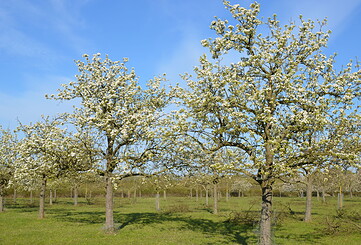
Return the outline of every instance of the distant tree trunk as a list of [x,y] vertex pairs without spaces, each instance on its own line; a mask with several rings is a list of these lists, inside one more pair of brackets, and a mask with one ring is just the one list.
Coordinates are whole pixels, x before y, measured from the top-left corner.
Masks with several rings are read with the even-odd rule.
[[197,201],[198,203],[199,199],[198,186],[196,189],[196,203]]
[[155,203],[156,211],[160,211],[160,195],[158,190],[155,197]]
[[238,190],[238,195],[239,199],[241,196],[241,192],[242,191]]
[[0,212],[4,212],[4,199],[3,194],[4,196],[3,192],[3,189],[1,185],[0,188]]
[[208,207],[209,203],[209,192],[208,185],[205,189],[205,203]]
[[17,191],[15,187],[14,186],[13,193],[13,203],[16,204],[17,202]]
[[319,201],[320,197],[319,189],[316,190],[317,197],[317,201]]
[[33,204],[34,203],[33,194],[33,190],[31,190],[30,193],[30,204]]
[[166,200],[167,198],[167,194],[166,190],[163,190],[163,199]]
[[261,184],[262,190],[262,205],[261,210],[260,231],[260,239],[259,244],[264,245],[270,245],[272,244],[271,233],[271,222],[272,202],[272,188],[271,184],[266,182],[266,183],[262,182]]
[[115,228],[114,226],[113,211],[113,185],[111,177],[109,173],[108,173],[105,180],[106,182],[106,214],[105,231],[110,233],[114,232]]
[[127,195],[128,198],[131,198],[130,190],[128,190]]
[[56,201],[57,203],[57,191],[58,190],[54,189],[54,199],[53,197],[55,203]]
[[312,181],[312,176],[308,175],[307,177],[306,190],[306,208],[304,220],[306,222],[310,222],[312,218],[311,219],[312,201],[312,188],[313,190]]
[[125,192],[121,191],[121,198],[124,198],[124,193]]
[[142,192],[140,188],[139,193],[139,197],[142,198]]
[[217,216],[218,212],[218,193],[217,184],[214,184],[213,187],[213,197],[214,203],[213,210],[213,214],[216,214]]
[[76,207],[78,204],[78,184],[75,184],[73,189],[73,193],[74,197],[73,196],[74,204]]
[[343,208],[343,197],[342,188],[340,185],[339,189],[338,198],[338,208],[341,209]]
[[192,188],[190,188],[190,198],[192,198],[193,197]]
[[53,193],[51,189],[49,191],[49,205],[53,205]]
[[227,182],[226,189],[226,194],[225,192],[226,198],[226,202],[230,201],[229,200],[229,187]]
[[325,203],[326,203],[325,193],[325,189],[326,188],[322,187],[322,202]]
[[39,218],[42,219],[45,217],[45,201],[46,185],[47,181],[45,177],[44,176],[41,184],[40,196],[39,205]]

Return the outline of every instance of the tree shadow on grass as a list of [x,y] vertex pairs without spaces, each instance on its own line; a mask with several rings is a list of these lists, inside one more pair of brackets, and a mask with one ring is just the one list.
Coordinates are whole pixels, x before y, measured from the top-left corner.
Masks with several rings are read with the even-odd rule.
[[[137,225],[144,226],[154,224],[159,224],[169,222],[173,222],[180,223],[179,231],[190,230],[200,232],[210,236],[221,235],[227,239],[231,243],[248,244],[249,234],[250,231],[254,230],[254,226],[244,225],[235,225],[231,223],[222,221],[213,221],[208,219],[187,217],[182,215],[165,213],[129,213],[125,214],[114,212],[114,220],[116,224],[120,224],[117,228],[119,231],[130,225]],[[105,216],[104,212],[87,212],[67,211],[63,211],[56,214],[54,217],[59,220],[67,222],[71,222],[91,224],[103,224],[105,221]],[[254,239],[254,234],[250,236]]]

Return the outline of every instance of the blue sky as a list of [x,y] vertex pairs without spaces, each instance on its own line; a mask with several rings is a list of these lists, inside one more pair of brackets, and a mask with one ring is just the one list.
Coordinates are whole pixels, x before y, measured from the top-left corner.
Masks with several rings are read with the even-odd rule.
[[[44,94],[55,93],[60,84],[73,80],[78,71],[73,61],[81,58],[82,54],[106,53],[114,60],[121,60],[124,56],[130,59],[128,65],[134,68],[141,81],[145,81],[164,72],[172,82],[180,82],[179,74],[192,71],[192,67],[196,65],[200,55],[207,51],[199,45],[202,39],[215,36],[208,26],[215,17],[230,18],[221,0],[17,0],[1,0],[0,5],[0,124],[4,127],[16,128],[18,119],[23,123],[36,122],[42,114],[52,115],[71,109],[70,103],[46,100]],[[262,16],[269,17],[275,12],[284,25],[291,20],[297,20],[299,14],[312,19],[328,17],[329,24],[327,28],[333,31],[329,44],[328,53],[338,53],[337,62],[343,64],[356,57],[361,57],[361,0],[260,0]],[[252,1],[246,0],[233,0],[230,2],[248,6]]]

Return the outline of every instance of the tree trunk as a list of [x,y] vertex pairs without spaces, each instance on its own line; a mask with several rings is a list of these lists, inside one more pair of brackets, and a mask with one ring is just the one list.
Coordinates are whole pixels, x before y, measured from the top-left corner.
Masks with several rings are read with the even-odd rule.
[[209,194],[208,191],[209,193],[208,187],[207,185],[205,192],[205,203],[208,207],[209,203]]
[[340,185],[339,189],[338,198],[338,208],[341,209],[343,208],[343,197],[342,188]]
[[272,244],[271,233],[271,222],[272,202],[272,186],[269,184],[265,184],[267,185],[262,186],[262,206],[261,210],[260,229],[260,239],[259,244],[262,245],[270,245]]
[[218,212],[218,195],[217,184],[214,184],[213,189],[214,187],[213,192],[213,199],[214,201],[213,214],[216,214],[217,216]]
[[54,189],[54,202],[57,202],[57,191],[58,190]]
[[47,182],[45,178],[43,178],[43,180],[41,184],[40,196],[39,205],[39,218],[42,219],[45,217],[45,200],[46,186],[46,182]]
[[167,198],[166,190],[163,190],[163,199],[166,200]]
[[4,203],[3,190],[2,186],[0,186],[0,212],[4,212]]
[[226,202],[230,201],[229,200],[229,189],[228,184],[227,182],[226,189],[226,194],[225,192],[226,198]]
[[198,203],[199,199],[198,186],[196,189],[196,203],[197,201]]
[[106,216],[105,227],[105,231],[110,233],[114,232],[115,228],[114,224],[113,209],[113,184],[111,178],[112,177],[108,174],[106,177],[105,182],[106,180]]
[[78,204],[78,186],[79,185],[75,184],[73,189],[73,193],[74,197],[73,196],[74,204],[76,207]]
[[312,177],[310,176],[307,177],[306,190],[306,208],[304,220],[306,222],[310,222],[312,218],[311,219],[312,202]]
[[156,211],[160,211],[160,195],[158,190],[155,197],[155,203]]
[[30,204],[33,204],[34,202],[33,196],[33,192],[31,189],[30,194]]
[[51,189],[50,188],[49,195],[49,205],[53,205],[53,193]]
[[323,188],[322,186],[322,202],[325,203],[326,203],[325,190],[324,186]]
[[13,199],[13,203],[16,204],[17,202],[17,191],[15,187],[14,186]]

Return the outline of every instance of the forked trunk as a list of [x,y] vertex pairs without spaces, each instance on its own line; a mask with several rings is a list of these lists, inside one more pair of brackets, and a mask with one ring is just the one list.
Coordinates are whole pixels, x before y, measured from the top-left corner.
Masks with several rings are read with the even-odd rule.
[[312,202],[312,177],[310,176],[307,177],[306,190],[306,208],[304,220],[306,222],[310,222],[312,218],[311,219]]
[[214,201],[213,214],[218,214],[218,195],[217,184],[214,184],[213,189],[214,187],[213,192],[213,199]]
[[112,233],[115,229],[113,215],[113,184],[110,176],[108,174],[106,177],[106,214],[105,231],[108,232]]
[[272,244],[271,233],[271,223],[272,203],[272,186],[268,184],[262,187],[262,206],[261,210],[260,229],[260,237],[259,244],[262,245],[270,245]]
[[45,178],[44,178],[41,184],[40,196],[39,203],[39,218],[42,219],[45,217],[45,200],[46,186],[46,182],[47,182]]

